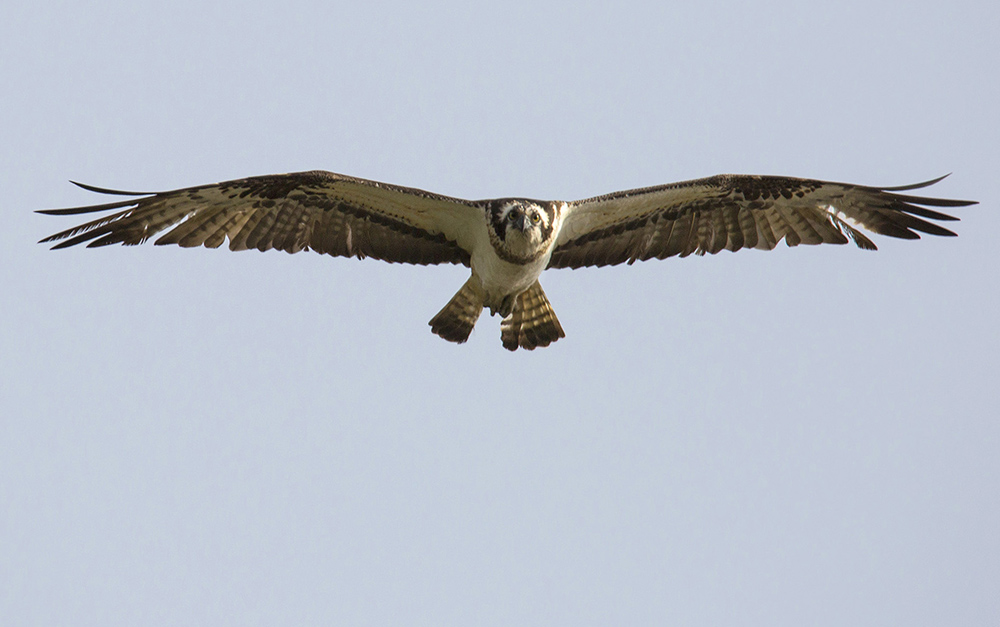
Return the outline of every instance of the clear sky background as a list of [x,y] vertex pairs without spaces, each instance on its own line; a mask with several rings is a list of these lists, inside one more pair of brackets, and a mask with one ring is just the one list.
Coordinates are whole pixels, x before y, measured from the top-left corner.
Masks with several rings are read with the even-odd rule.
[[[734,2],[502,3],[148,2],[8,2],[0,24],[0,613],[4,625],[317,624],[488,625],[534,624],[889,625],[985,625],[1000,618],[1000,259],[996,239],[1000,224],[1000,6],[995,2]],[[567,199],[727,172],[801,176],[895,186],[955,173],[929,193],[982,201],[958,212],[957,238],[877,239],[877,254],[843,246],[785,248],[588,270],[546,272],[542,281],[568,336],[547,349],[512,354],[500,347],[498,319],[484,316],[466,346],[433,337],[426,323],[466,280],[465,268],[401,266],[320,256],[161,247],[49,250],[36,241],[75,222],[31,212],[101,201],[66,180],[126,189],[163,190],[251,175],[321,168],[473,199],[513,195]]]

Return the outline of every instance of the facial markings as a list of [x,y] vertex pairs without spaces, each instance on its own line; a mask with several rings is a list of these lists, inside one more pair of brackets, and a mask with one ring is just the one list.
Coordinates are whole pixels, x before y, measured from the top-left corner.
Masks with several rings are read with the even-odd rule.
[[550,245],[559,208],[555,205],[522,199],[498,199],[487,205],[487,216],[490,227],[490,236],[494,246],[501,258],[516,263],[526,263],[544,253]]

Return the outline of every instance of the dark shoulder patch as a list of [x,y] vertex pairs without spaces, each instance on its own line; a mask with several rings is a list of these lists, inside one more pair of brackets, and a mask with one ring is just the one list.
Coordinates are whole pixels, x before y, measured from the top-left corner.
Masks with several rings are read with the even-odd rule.
[[218,190],[224,194],[232,192],[233,196],[242,198],[251,197],[267,199],[279,199],[284,198],[302,186],[315,185],[327,182],[333,178],[329,173],[318,171],[273,175],[263,175],[228,181],[218,184]]
[[748,175],[721,175],[707,179],[727,192],[735,194],[747,201],[790,199],[794,197],[801,197],[821,187],[823,183],[819,181],[787,177]]

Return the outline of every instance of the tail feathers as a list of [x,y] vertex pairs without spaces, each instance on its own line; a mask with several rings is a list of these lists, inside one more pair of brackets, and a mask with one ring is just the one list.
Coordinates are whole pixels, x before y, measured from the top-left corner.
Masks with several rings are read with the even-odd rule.
[[514,351],[519,347],[529,350],[539,347],[544,347],[565,336],[564,332],[540,284],[536,282],[518,297],[513,312],[501,321],[501,338],[503,346],[509,350]]
[[484,307],[485,295],[477,278],[473,275],[454,296],[443,309],[430,320],[431,331],[446,340],[458,343],[464,343],[469,337]]

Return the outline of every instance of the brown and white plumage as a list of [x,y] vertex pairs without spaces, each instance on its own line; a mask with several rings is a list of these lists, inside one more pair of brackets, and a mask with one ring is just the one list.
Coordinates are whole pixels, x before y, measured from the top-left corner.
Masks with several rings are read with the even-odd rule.
[[904,239],[918,239],[920,233],[947,236],[955,234],[933,222],[958,219],[929,207],[962,207],[974,202],[916,196],[904,193],[932,185],[941,179],[901,187],[881,188],[784,177],[728,175],[620,192],[574,202],[513,198],[472,201],[320,171],[254,177],[159,193],[132,193],[80,185],[89,191],[130,197],[120,201],[85,207],[40,211],[50,215],[72,215],[110,211],[108,215],[43,239],[59,248],[77,245],[139,244],[159,234],[156,244],[217,247],[228,241],[231,250],[309,250],[341,257],[371,257],[391,262],[419,264],[460,263],[471,267],[472,277],[431,322],[432,331],[449,341],[465,342],[484,307],[502,316],[501,339],[507,349],[544,347],[565,335],[537,279],[546,268],[575,268],[749,248],[770,250],[783,240],[787,245],[855,242],[860,248],[876,249],[862,230]]
[[511,314],[501,321],[501,339],[504,347],[512,351],[520,346],[529,350],[539,347],[544,347],[566,335],[537,279],[529,288],[517,297],[517,303]]
[[573,203],[573,215],[561,232],[549,267],[601,266],[654,258],[734,251],[744,248],[774,249],[783,239],[788,246],[825,243],[844,244],[850,239],[862,248],[875,251],[876,247],[859,229],[899,238],[919,239],[918,232],[953,237],[955,233],[926,220],[950,221],[958,219],[926,207],[962,207],[974,202],[911,196],[898,193],[931,186],[945,177],[907,186],[879,188],[785,177],[722,175],[698,180],[615,193]]
[[469,228],[477,215],[473,203],[412,189],[377,183],[325,172],[298,173],[255,177],[153,194],[104,189],[76,183],[85,189],[100,193],[130,196],[128,200],[86,207],[40,211],[54,216],[117,210],[121,211],[46,238],[44,242],[63,240],[52,248],[63,248],[86,242],[89,248],[119,243],[130,245],[139,244],[165,230],[155,243],[216,248],[228,240],[230,250],[282,250],[291,254],[305,249],[337,256],[371,257],[385,261],[420,264],[468,263],[468,241],[462,241],[462,227]]

